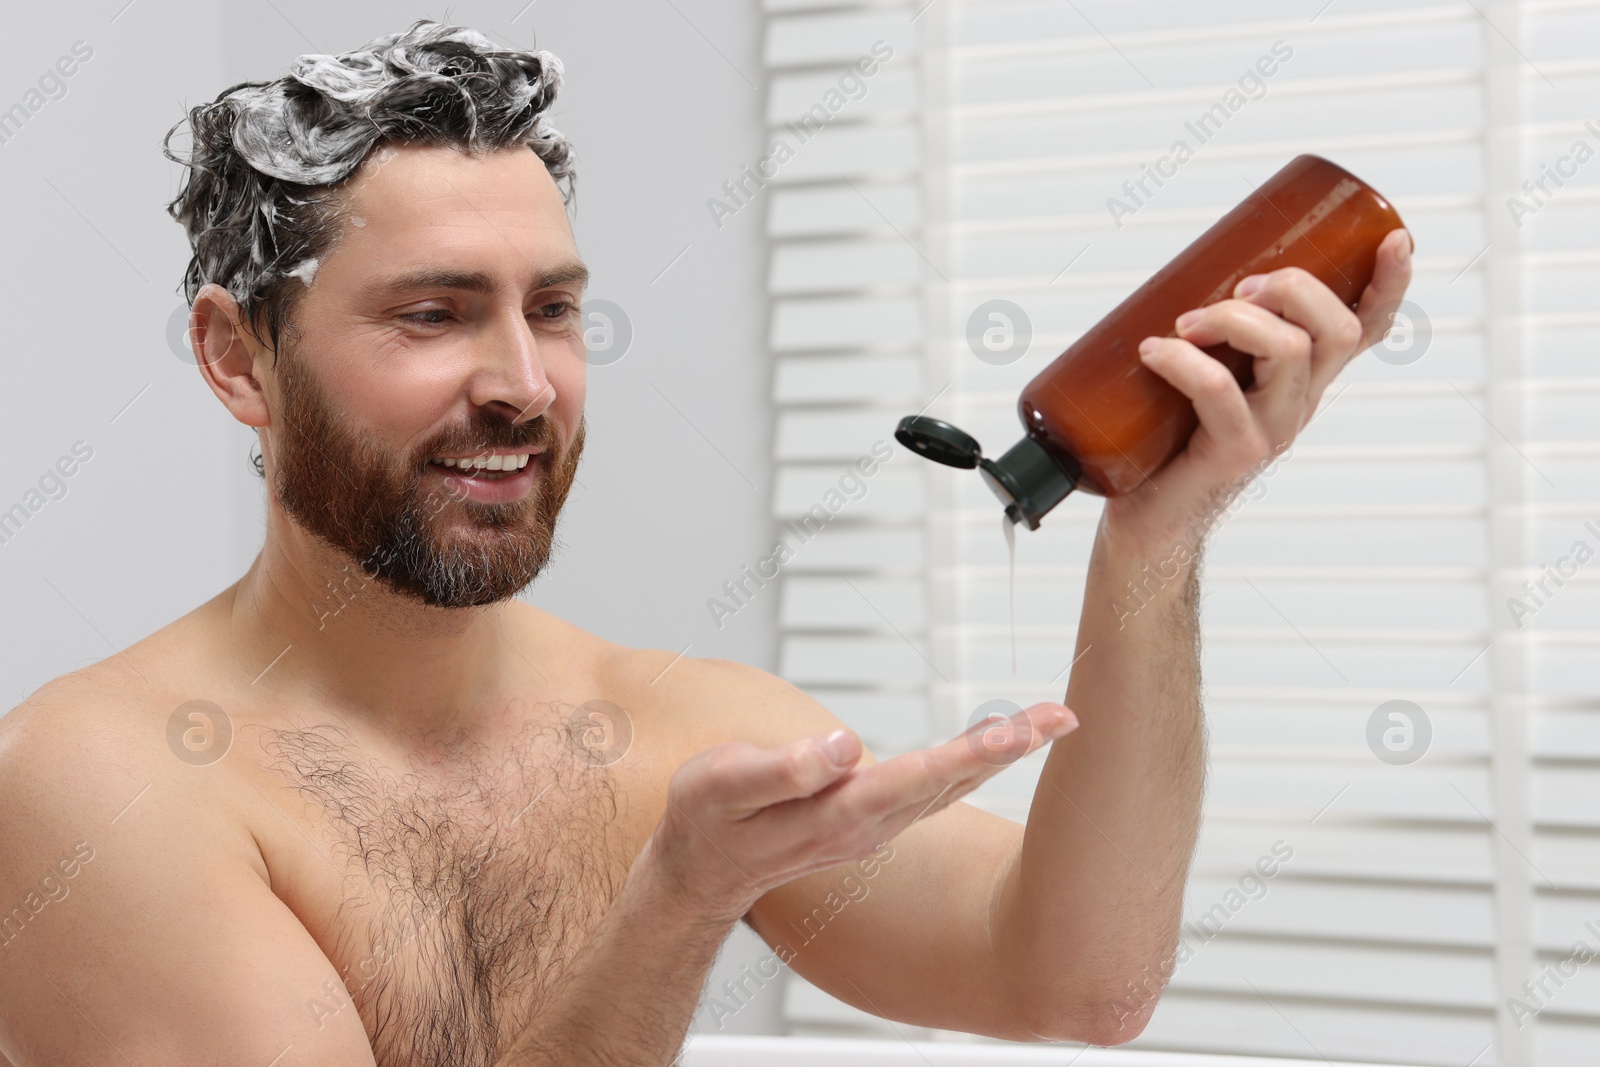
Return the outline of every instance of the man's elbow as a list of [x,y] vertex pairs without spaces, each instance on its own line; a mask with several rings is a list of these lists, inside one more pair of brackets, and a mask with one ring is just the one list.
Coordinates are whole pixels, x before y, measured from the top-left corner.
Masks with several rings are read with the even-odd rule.
[[1121,995],[1107,989],[1064,997],[1036,1006],[1023,1025],[1033,1039],[1040,1042],[1070,1042],[1109,1047],[1124,1044],[1139,1036],[1148,1024],[1155,1008],[1157,996],[1140,997],[1124,991]]

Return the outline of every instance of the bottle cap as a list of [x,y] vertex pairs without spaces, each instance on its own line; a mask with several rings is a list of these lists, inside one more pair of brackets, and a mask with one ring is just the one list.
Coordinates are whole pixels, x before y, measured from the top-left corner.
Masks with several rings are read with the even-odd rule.
[[895,431],[896,440],[922,455],[946,465],[963,469],[978,468],[985,482],[1005,506],[1005,513],[1012,523],[1026,523],[1030,530],[1038,529],[1040,519],[1075,488],[1078,471],[1065,471],[1039,442],[1031,437],[1024,437],[996,460],[984,458],[978,441],[957,427],[936,418],[916,415],[903,418]]
[[981,458],[981,446],[971,435],[940,419],[919,415],[903,417],[897,427],[895,437],[902,444],[927,458],[945,465],[965,469],[971,469],[978,466]]

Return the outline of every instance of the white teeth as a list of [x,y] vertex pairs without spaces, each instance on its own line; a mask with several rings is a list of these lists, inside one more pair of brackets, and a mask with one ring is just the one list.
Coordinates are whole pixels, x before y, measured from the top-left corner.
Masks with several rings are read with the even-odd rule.
[[467,470],[518,471],[527,466],[531,458],[531,454],[482,456],[466,458],[438,458],[434,462],[445,467]]

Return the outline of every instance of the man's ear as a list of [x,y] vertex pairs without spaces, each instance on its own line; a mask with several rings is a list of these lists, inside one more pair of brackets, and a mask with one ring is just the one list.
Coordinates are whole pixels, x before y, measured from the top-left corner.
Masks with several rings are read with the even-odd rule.
[[255,374],[257,358],[266,350],[243,325],[239,304],[226,289],[215,283],[206,283],[197,294],[189,318],[189,340],[200,370],[208,385],[238,421],[248,426],[265,427],[270,423],[270,413],[260,383]]

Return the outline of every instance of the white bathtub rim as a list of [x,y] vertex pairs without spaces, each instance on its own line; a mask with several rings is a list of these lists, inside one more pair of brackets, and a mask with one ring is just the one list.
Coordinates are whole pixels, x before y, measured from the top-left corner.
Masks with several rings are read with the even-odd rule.
[[775,1037],[723,1035],[694,1035],[688,1044],[689,1067],[694,1067],[693,1053],[703,1052],[716,1057],[716,1063],[723,1062],[722,1057],[747,1056],[767,1058],[768,1063],[782,1063],[790,1056],[807,1056],[806,1062],[822,1062],[809,1057],[854,1057],[884,1061],[903,1057],[908,1045],[917,1055],[907,1063],[971,1063],[976,1060],[995,1067],[1053,1064],[1062,1067],[1144,1067],[1352,1067],[1406,1067],[1410,1065],[1278,1058],[1234,1054],[1224,1055],[1066,1046],[1013,1047],[961,1042],[899,1042],[887,1039]]

